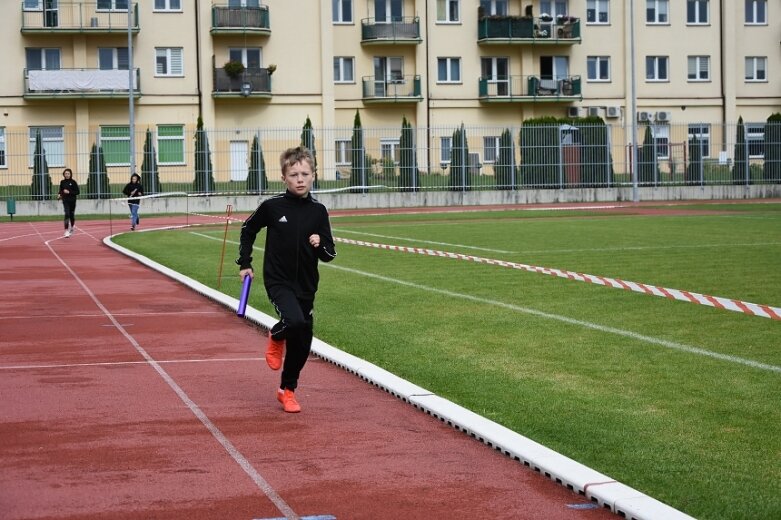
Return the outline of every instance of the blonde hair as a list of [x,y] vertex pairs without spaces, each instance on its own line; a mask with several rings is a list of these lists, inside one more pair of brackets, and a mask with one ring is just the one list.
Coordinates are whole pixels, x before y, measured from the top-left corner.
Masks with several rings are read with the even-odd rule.
[[298,146],[298,147],[286,149],[280,156],[280,165],[283,176],[286,175],[288,169],[295,164],[304,161],[308,163],[314,175],[316,171],[315,161],[313,153],[307,148],[303,146]]

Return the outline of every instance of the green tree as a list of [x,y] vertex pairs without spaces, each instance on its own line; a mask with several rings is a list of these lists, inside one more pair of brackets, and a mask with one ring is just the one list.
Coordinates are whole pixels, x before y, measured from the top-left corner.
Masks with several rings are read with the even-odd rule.
[[764,154],[763,177],[765,180],[778,182],[781,181],[781,113],[775,113],[768,118],[765,126],[764,137]]
[[469,151],[465,128],[463,122],[460,127],[454,131],[452,138],[450,170],[450,187],[451,191],[466,191],[470,190],[469,169]]
[[745,128],[742,116],[738,120],[734,154],[734,164],[732,170],[732,174],[733,184],[737,185],[750,183],[748,158],[746,137],[745,132]]
[[102,146],[98,146],[97,144],[93,144],[91,149],[89,163],[89,174],[87,184],[87,198],[94,199],[104,199],[110,197],[110,188],[105,159]]
[[196,193],[213,193],[215,191],[215,185],[209,145],[208,136],[203,128],[203,121],[200,116],[197,120],[197,125],[195,135],[195,178],[193,188]]
[[49,171],[48,164],[42,142],[42,138],[40,130],[36,130],[33,169],[33,174],[31,186],[31,193],[33,200],[47,200],[51,199],[52,183]]
[[155,149],[152,142],[152,134],[150,129],[147,129],[145,141],[143,149],[143,159],[141,169],[141,181],[145,196],[146,195],[157,193],[161,191],[158,168]]
[[365,193],[368,191],[366,187],[368,184],[368,163],[366,153],[364,146],[363,131],[360,116],[358,110],[356,110],[353,132],[351,143],[351,165],[350,186],[354,187],[350,192],[357,193]]
[[579,126],[581,142],[580,162],[582,175],[581,182],[587,186],[594,187],[608,187],[612,185],[614,173],[612,157],[610,149],[609,129],[600,117],[584,119],[585,124]]
[[703,149],[702,151],[703,144],[702,140],[695,135],[688,143],[689,163],[686,168],[685,175],[685,184],[701,184],[703,180]]
[[[315,137],[310,117],[308,115],[302,130],[300,144],[311,151],[314,159],[314,163],[315,175],[317,172],[317,161]],[[313,185],[313,189],[318,189],[318,177],[316,174]]]
[[513,140],[511,130],[507,127],[502,133],[500,138],[498,156],[494,167],[496,188],[502,190],[514,190],[516,186],[516,170]]
[[646,125],[644,139],[638,155],[638,183],[646,185],[655,185],[658,178],[656,174],[656,150],[651,128]]
[[416,192],[419,188],[419,172],[417,162],[417,150],[415,144],[414,133],[411,125],[404,116],[403,118],[400,141],[400,173],[399,184],[401,191],[410,192]]
[[260,142],[259,135],[254,135],[250,153],[250,163],[249,174],[247,180],[247,191],[254,193],[262,193],[268,189],[268,182],[265,163],[264,156]]
[[[520,135],[521,151],[521,172],[522,184],[542,188],[555,188],[559,186],[558,176],[560,159],[559,154],[559,127],[561,122],[555,118],[549,117],[524,121]],[[565,120],[564,124],[569,124],[571,120]]]

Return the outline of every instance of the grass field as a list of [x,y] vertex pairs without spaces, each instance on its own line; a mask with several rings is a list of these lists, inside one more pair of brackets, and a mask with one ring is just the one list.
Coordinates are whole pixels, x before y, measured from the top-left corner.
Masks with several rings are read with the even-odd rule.
[[[321,267],[321,284],[316,307],[315,334],[326,342],[369,361],[700,519],[781,518],[781,322],[763,318],[550,276],[471,262],[339,244],[337,260]],[[421,247],[616,278],[781,307],[781,204],[677,207],[718,213],[681,216],[611,215],[580,212],[513,211],[347,217],[331,218],[336,237],[403,246]],[[215,288],[225,226],[170,231],[126,234],[115,241]],[[221,290],[238,298],[240,288],[235,264],[239,226],[231,226]],[[273,316],[273,311],[258,285],[249,304]],[[259,270],[264,234],[258,236],[255,270]]]

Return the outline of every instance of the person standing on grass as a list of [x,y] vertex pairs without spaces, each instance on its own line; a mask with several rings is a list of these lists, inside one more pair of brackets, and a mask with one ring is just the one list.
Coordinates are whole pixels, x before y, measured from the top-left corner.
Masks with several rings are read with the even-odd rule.
[[123,188],[123,194],[129,197],[128,202],[131,214],[130,216],[131,222],[131,231],[135,230],[140,221],[139,218],[139,212],[140,200],[132,197],[143,196],[143,188],[141,184],[141,179],[139,175],[134,173],[131,176],[130,182]]
[[264,284],[269,299],[280,318],[270,331],[265,358],[272,371],[283,367],[277,397],[285,412],[294,413],[302,411],[295,395],[299,377],[310,352],[313,335],[313,307],[319,280],[318,261],[331,262],[336,256],[327,208],[310,194],[315,176],[313,153],[306,148],[300,146],[286,150],[280,155],[281,175],[287,191],[262,202],[241,228],[238,264],[242,281],[247,276],[254,277],[252,262],[253,245],[259,230],[266,228],[263,274]]
[[75,212],[77,197],[80,193],[79,185],[73,177],[73,171],[69,168],[65,168],[62,173],[63,178],[60,182],[58,195],[58,199],[62,200],[64,211],[64,229],[65,227],[64,238],[72,236],[75,225]]

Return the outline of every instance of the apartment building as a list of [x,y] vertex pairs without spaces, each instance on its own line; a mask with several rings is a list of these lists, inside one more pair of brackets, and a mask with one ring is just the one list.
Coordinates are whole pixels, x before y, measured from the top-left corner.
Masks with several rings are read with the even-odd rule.
[[[184,152],[199,117],[208,129],[232,129],[300,127],[308,117],[317,129],[349,129],[358,110],[365,128],[399,128],[403,116],[416,128],[420,148],[436,148],[438,138],[459,125],[518,127],[523,120],[541,117],[598,116],[619,127],[631,126],[633,119],[652,124],[659,136],[678,123],[716,143],[725,138],[714,130],[742,118],[756,139],[768,116],[781,111],[781,4],[766,0],[273,0],[140,0],[15,0],[0,3],[0,31],[5,34],[0,81],[0,174],[13,167],[12,140],[22,138],[28,148],[39,129],[51,163],[83,146],[69,135],[93,134],[109,154],[109,166],[121,166],[130,147],[128,135],[131,107],[135,129],[154,133],[159,164],[188,164],[192,160]],[[348,131],[320,132],[324,176],[332,176],[350,136]],[[88,153],[80,153],[76,170],[86,172]],[[215,150],[227,149],[230,143],[212,143]],[[17,158],[25,169],[32,163],[26,158]]]

